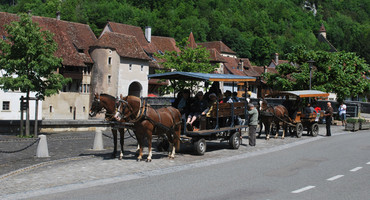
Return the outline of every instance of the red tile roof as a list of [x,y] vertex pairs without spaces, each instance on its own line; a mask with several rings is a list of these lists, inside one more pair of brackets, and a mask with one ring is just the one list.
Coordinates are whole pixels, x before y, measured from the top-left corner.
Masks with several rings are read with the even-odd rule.
[[189,44],[188,45],[189,47],[194,49],[195,47],[196,49],[197,45],[195,41],[193,33],[191,32],[188,39]]
[[211,48],[213,49],[208,49],[210,53],[210,61],[213,62],[226,62],[226,61],[222,55],[215,49]]
[[174,38],[169,37],[153,36],[151,37],[153,45],[155,46],[157,51],[159,50],[163,52],[164,53],[166,51],[173,51],[180,52],[180,49],[176,46],[176,42]]
[[232,50],[226,45],[221,41],[212,41],[214,42],[210,42],[198,43],[198,45],[202,46],[208,49],[214,48],[215,49],[221,53],[235,54],[237,53]]
[[112,22],[108,22],[108,24],[107,24],[112,31],[115,32],[128,35],[135,36],[140,45],[149,53],[151,54],[156,53],[156,49],[157,50],[153,44],[148,42],[141,27],[130,25]]
[[245,73],[237,68],[239,63],[239,59],[230,57],[224,57],[224,61],[225,59],[226,63],[224,63],[224,74],[231,74],[244,76],[245,74]]
[[122,57],[140,59],[149,61],[150,59],[146,54],[141,46],[137,40],[136,37],[119,33],[111,32],[105,32],[94,44],[92,47],[111,48],[115,49],[120,56]]
[[[41,30],[48,30],[54,34],[54,41],[58,44],[58,48],[55,55],[62,58],[63,60],[62,64],[66,66],[86,66],[86,64],[92,64],[93,62],[88,52],[90,46],[96,41],[96,37],[88,25],[84,24],[69,22],[52,18],[33,16],[33,21],[39,23]],[[8,24],[12,21],[18,20],[18,16],[14,14],[0,12],[0,35],[5,35],[3,25]]]

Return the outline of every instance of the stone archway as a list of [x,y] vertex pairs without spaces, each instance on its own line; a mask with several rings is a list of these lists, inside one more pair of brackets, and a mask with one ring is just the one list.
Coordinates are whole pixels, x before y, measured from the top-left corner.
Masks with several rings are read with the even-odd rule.
[[141,96],[142,89],[142,85],[138,82],[132,82],[129,87],[128,95],[131,95],[139,97]]

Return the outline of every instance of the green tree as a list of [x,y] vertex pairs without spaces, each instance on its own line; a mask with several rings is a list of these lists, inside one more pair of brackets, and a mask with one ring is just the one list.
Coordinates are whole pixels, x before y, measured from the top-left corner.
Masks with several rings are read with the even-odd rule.
[[309,64],[306,62],[313,59],[315,62],[312,68],[312,89],[336,93],[338,101],[343,100],[345,97],[356,96],[370,91],[370,81],[365,77],[369,75],[369,66],[364,59],[358,56],[354,53],[344,52],[330,53],[322,51],[318,51],[306,50],[304,46],[294,47],[294,52],[287,55],[287,56],[292,63],[296,63],[297,67],[290,64],[282,64],[277,67],[278,74],[265,73],[264,77],[270,87],[279,90],[304,90],[309,89],[310,69]]
[[[210,55],[209,51],[205,48],[199,46],[195,48],[192,48],[188,46],[189,43],[186,37],[180,42],[175,45],[180,49],[180,52],[172,51],[167,51],[163,54],[156,54],[160,61],[161,66],[166,70],[172,70],[184,72],[193,72],[210,73],[215,71],[216,66],[210,63]],[[164,92],[176,92],[182,89],[187,88],[193,92],[198,89],[198,85],[191,81],[186,81],[179,80],[171,82],[171,87],[166,87]]]
[[31,17],[25,14],[21,14],[19,21],[15,21],[4,27],[8,35],[5,40],[0,40],[0,70],[4,70],[1,78],[0,76],[0,82],[1,88],[11,90],[19,90],[22,92],[26,93],[27,101],[27,122],[29,118],[29,111],[28,107],[29,103],[29,96],[30,92],[37,92],[37,97],[42,99],[47,96],[57,93],[61,90],[64,85],[68,83],[71,79],[66,79],[61,75],[54,72],[61,66],[62,59],[56,57],[54,54],[57,49],[57,45],[53,39],[53,35],[48,31],[41,31],[37,23],[33,23]]

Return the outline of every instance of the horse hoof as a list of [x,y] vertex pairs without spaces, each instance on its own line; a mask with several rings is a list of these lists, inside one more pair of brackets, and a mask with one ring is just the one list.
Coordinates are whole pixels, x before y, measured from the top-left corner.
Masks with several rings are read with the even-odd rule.
[[122,160],[122,157],[119,157],[119,160]]
[[151,159],[147,159],[146,162],[151,162],[152,160]]

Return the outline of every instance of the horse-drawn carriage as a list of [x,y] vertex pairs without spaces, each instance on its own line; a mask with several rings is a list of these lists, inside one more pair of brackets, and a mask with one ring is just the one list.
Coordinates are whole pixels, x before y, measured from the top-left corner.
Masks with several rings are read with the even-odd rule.
[[[247,102],[245,98],[244,101],[239,102],[223,103],[215,102],[214,108],[208,117],[201,117],[199,130],[187,130],[186,127],[185,121],[182,122],[184,124],[181,137],[181,141],[187,143],[192,143],[197,154],[202,155],[206,152],[206,140],[215,140],[228,141],[232,149],[238,149],[240,145],[241,128],[247,128],[247,125],[237,123],[234,119],[242,118],[246,118],[247,114]],[[148,75],[149,78],[162,79],[182,80],[201,81],[219,81],[236,83],[234,82],[245,82],[245,86],[248,81],[255,81],[255,78],[246,76],[242,76],[227,74],[210,74],[187,72],[168,72],[168,73]]]
[[[318,112],[314,111],[305,113],[302,109],[303,105],[303,98],[325,98],[329,96],[329,94],[321,91],[315,90],[299,90],[297,91],[284,91],[276,92],[272,94],[268,95],[268,97],[285,97],[285,102],[284,100],[283,105],[286,109],[285,114],[280,116],[276,116],[275,111],[270,112],[270,116],[275,119],[275,125],[279,125],[281,123],[287,128],[289,129],[290,134],[293,134],[299,138],[302,136],[304,130],[307,130],[310,135],[314,136],[314,137],[318,135],[319,131],[318,121],[323,117],[323,113]],[[267,114],[264,118],[268,118]]]

